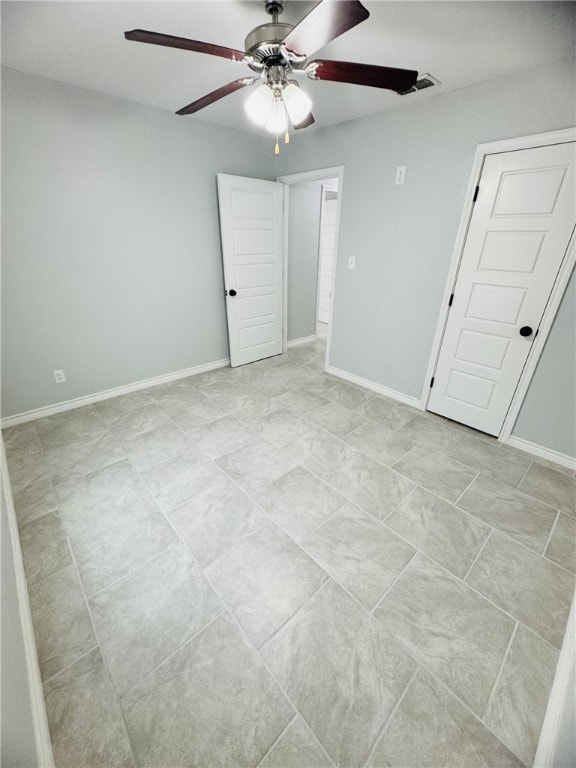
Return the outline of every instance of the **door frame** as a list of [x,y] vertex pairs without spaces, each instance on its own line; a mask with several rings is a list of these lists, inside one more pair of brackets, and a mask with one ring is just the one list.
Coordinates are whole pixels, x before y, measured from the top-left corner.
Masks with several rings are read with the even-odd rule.
[[[449,313],[449,300],[456,284],[474,206],[475,189],[479,184],[486,156],[494,154],[572,142],[576,142],[576,127],[561,130],[481,144],[476,149],[445,287],[423,387],[420,403],[423,410],[427,410],[430,394],[430,384],[435,372]],[[508,442],[550,330],[576,262],[576,233],[573,231],[538,329],[538,333],[533,342],[502,427],[497,439],[502,442]]]
[[289,207],[289,185],[305,182],[322,181],[329,178],[338,178],[338,192],[337,207],[334,266],[332,277],[331,292],[331,298],[326,348],[325,371],[329,364],[335,292],[340,226],[341,205],[344,171],[344,166],[337,166],[278,176],[276,180],[284,185],[283,196],[283,209],[284,221],[283,246],[283,353],[287,350],[288,343],[287,338],[288,288],[288,251]]

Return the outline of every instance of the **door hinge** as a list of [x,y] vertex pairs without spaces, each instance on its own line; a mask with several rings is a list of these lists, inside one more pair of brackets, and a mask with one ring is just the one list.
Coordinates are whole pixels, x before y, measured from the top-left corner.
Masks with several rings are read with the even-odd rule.
[[474,192],[473,201],[471,202],[475,203],[477,200],[480,188],[480,187],[481,186],[477,185]]
[[454,293],[453,292],[450,296],[448,306],[451,307],[453,302],[454,297]]
[[434,384],[434,379],[435,381],[434,377],[432,377],[430,383],[430,388],[432,388]]

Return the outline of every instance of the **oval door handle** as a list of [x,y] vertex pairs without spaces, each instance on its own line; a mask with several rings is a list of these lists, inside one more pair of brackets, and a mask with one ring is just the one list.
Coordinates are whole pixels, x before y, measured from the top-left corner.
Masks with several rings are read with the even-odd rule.
[[237,295],[237,291],[233,289],[232,289],[228,291],[229,296],[231,296],[233,297]]
[[532,335],[533,331],[533,329],[529,326],[524,326],[522,327],[521,327],[519,332],[522,337],[528,337]]

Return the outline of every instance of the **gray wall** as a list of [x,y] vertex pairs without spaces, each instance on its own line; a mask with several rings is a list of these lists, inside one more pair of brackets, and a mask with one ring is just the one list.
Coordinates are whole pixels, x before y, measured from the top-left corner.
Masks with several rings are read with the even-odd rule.
[[288,322],[287,337],[288,341],[315,335],[316,320],[317,286],[322,182],[290,184],[289,195],[288,257],[288,299],[287,318]]
[[[575,78],[573,59],[556,65],[503,78],[422,101],[410,106],[297,137],[280,161],[283,174],[344,164],[338,263],[330,364],[410,396],[420,398],[443,291],[477,144],[568,127],[575,123]],[[573,364],[574,333],[563,323],[557,323],[521,414],[522,437],[560,451],[574,453],[574,369]],[[394,186],[395,167],[407,165],[405,186]],[[349,271],[346,264],[350,255],[356,256],[356,270]],[[548,395],[544,409],[537,393],[546,387]],[[561,377],[549,372],[562,370]],[[559,428],[549,426],[553,419]]]
[[[2,412],[5,416],[223,358],[228,356],[215,176],[219,172],[273,179],[273,155],[262,139],[41,78],[5,69],[2,78],[3,195]],[[51,370],[64,368],[68,381],[55,385]]]
[[3,478],[0,493],[1,519],[1,645],[0,688],[1,694],[0,705],[1,713],[0,751],[2,768],[32,768],[37,765],[37,757],[27,669],[24,654],[23,637],[16,586],[13,553],[11,545],[4,493]]

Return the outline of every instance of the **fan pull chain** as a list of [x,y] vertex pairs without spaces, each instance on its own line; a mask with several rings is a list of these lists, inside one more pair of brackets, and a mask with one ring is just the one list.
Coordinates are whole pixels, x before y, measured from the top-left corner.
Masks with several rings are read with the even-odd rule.
[[278,134],[276,134],[276,140],[274,153],[276,156],[280,154],[280,148],[278,138]]

